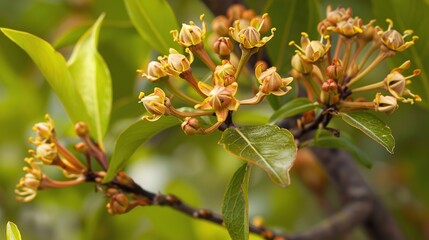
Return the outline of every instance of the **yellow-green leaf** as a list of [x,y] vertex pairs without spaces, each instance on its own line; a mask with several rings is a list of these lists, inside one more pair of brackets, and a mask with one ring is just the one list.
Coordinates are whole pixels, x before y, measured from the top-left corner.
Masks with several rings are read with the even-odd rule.
[[229,183],[223,199],[222,212],[224,220],[224,223],[230,235],[232,240],[247,240],[249,236],[249,227],[248,204],[248,192],[249,178],[251,170],[251,165],[246,163],[235,172],[232,178]]
[[107,130],[111,111],[112,94],[111,79],[109,70],[104,60],[97,50],[99,31],[105,14],[102,14],[92,27],[82,35],[75,47],[71,57],[68,62],[70,72],[73,78],[87,110],[92,119],[89,123],[91,131],[98,141],[99,144],[102,144],[102,140]]
[[248,126],[237,128],[229,128],[225,130],[219,143],[223,145],[225,149],[240,158],[261,168],[268,173],[273,182],[283,187],[289,186],[290,182],[289,171],[292,166],[295,159],[297,149],[295,143],[293,135],[287,130],[271,125],[264,125],[262,126]]
[[171,30],[178,29],[178,25],[173,11],[167,1],[163,0],[147,1],[149,0],[124,0],[129,15],[134,26],[145,41],[153,48],[163,54],[168,54],[169,48],[175,46],[172,35],[170,33]]
[[14,223],[9,221],[7,224],[6,233],[6,239],[9,240],[21,240],[21,237],[20,232],[18,228]]
[[1,30],[8,38],[14,42],[26,52],[38,67],[44,77],[57,95],[64,107],[73,122],[82,121],[89,122],[89,116],[87,112],[81,96],[77,88],[72,76],[69,71],[64,57],[58,52],[47,42],[29,33],[5,28],[1,28]]
[[132,124],[119,135],[116,141],[113,154],[109,164],[109,167],[106,175],[103,181],[108,182],[112,180],[118,171],[120,171],[125,165],[128,160],[136,150],[139,146],[148,140],[155,135],[164,130],[173,126],[180,124],[179,119],[172,117],[163,117],[158,120],[154,122],[144,120],[140,120]]
[[394,149],[395,145],[395,141],[390,128],[382,121],[375,116],[369,113],[360,111],[361,112],[339,113],[339,114],[345,122],[361,131],[384,147],[385,147],[387,151],[393,154]]

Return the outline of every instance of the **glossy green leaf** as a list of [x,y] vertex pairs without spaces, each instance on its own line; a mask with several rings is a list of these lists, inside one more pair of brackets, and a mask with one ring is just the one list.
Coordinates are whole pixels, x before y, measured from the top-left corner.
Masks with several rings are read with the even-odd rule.
[[219,143],[223,145],[226,150],[242,159],[258,166],[268,173],[272,181],[280,186],[285,187],[290,184],[289,171],[292,166],[295,159],[297,149],[295,144],[293,135],[287,130],[271,125],[264,125],[262,126],[248,126],[237,128],[229,128],[225,130]]
[[288,102],[276,111],[271,117],[269,122],[272,124],[282,120],[286,118],[291,117],[304,112],[314,109],[319,105],[315,102],[311,102],[308,98],[297,98]]
[[360,112],[343,113],[339,113],[343,120],[350,125],[358,129],[377,142],[387,149],[387,151],[393,154],[394,149],[395,145],[395,141],[390,128],[382,121],[378,118],[370,113],[359,111]]
[[85,108],[85,106],[71,74],[68,69],[66,62],[63,56],[59,53],[47,42],[31,34],[25,32],[13,30],[11,29],[1,28],[1,31],[27,53],[35,63],[60,100],[73,122],[82,121],[89,122],[89,116]]
[[14,223],[9,221],[7,224],[6,233],[6,239],[9,240],[21,240],[21,236],[20,232],[18,228]]
[[251,165],[245,164],[237,170],[234,174],[228,185],[227,189],[224,196],[222,208],[222,212],[224,220],[224,223],[230,235],[232,240],[247,240],[249,236],[249,227],[248,204],[248,192],[249,178],[251,170]]
[[[421,74],[419,76],[412,78],[414,79],[411,85],[407,86],[416,94],[420,95],[423,101],[418,104],[429,108],[429,63],[427,60],[429,57],[429,49],[427,46],[427,41],[429,38],[429,31],[427,31],[427,26],[429,26],[429,5],[428,1],[416,0],[405,1],[397,0],[390,0],[382,1],[372,0],[373,10],[378,25],[387,30],[388,24],[385,21],[387,17],[393,20],[394,24],[393,28],[402,33],[405,30],[410,29],[414,30],[414,34],[420,37],[413,46],[403,52],[398,52],[396,55],[389,59],[390,66],[393,68],[397,67],[407,60],[411,60],[411,66],[409,70],[404,71],[404,75],[411,75],[413,69],[417,68],[421,70]],[[412,39],[409,37],[404,40],[408,41]],[[386,12],[386,6],[389,6],[389,10]]]
[[128,13],[133,24],[144,40],[153,48],[163,54],[168,54],[169,48],[177,45],[173,42],[173,38],[169,31],[179,28],[173,11],[167,1],[163,0],[150,1],[144,0],[124,0]]
[[154,122],[144,120],[140,120],[132,124],[119,135],[116,141],[113,154],[109,163],[109,168],[106,176],[103,181],[106,182],[111,181],[118,171],[120,171],[125,165],[127,161],[141,144],[145,142],[155,135],[166,129],[176,125],[180,124],[180,122],[177,118],[171,117],[163,117],[158,120]]
[[83,100],[87,110],[92,119],[89,123],[92,132],[100,144],[107,129],[111,111],[112,99],[111,77],[107,65],[97,50],[99,31],[104,17],[103,13],[91,28],[82,35],[75,47],[71,57],[68,62],[70,72],[74,80],[78,90]]
[[359,163],[368,168],[372,168],[372,162],[366,153],[357,147],[349,138],[344,136],[346,134],[341,134],[341,137],[333,136],[330,132],[323,130],[319,130],[316,134],[313,140],[310,141],[309,145],[311,146],[328,147],[342,149],[348,151]]
[[271,18],[272,26],[276,28],[275,36],[266,44],[268,51],[273,63],[279,71],[287,72],[290,68],[290,63],[292,55],[294,54],[295,48],[288,45],[291,40],[295,40],[298,44],[301,36],[301,32],[307,32],[311,39],[318,39],[320,34],[317,34],[317,25],[320,18],[318,2],[314,0],[305,1],[293,0],[286,1],[282,0],[273,0],[266,3],[270,3],[265,7],[264,12],[267,12]]

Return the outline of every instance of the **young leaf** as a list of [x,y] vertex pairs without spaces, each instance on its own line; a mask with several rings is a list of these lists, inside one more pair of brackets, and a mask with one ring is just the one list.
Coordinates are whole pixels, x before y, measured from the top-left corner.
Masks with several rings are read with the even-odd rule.
[[344,137],[344,134],[341,134],[341,137],[335,137],[330,133],[326,131],[318,131],[315,136],[313,140],[308,144],[312,146],[327,147],[332,147],[345,150],[349,152],[359,163],[368,168],[372,168],[372,162],[365,152],[361,150],[355,145],[353,143],[349,138]]
[[251,170],[251,165],[246,163],[235,172],[230,182],[229,183],[223,199],[222,212],[224,220],[224,223],[230,235],[232,240],[247,240],[249,236],[249,228],[248,205],[248,192],[249,178]]
[[173,117],[163,117],[158,120],[154,122],[150,122],[145,120],[140,120],[136,122],[131,125],[125,130],[120,134],[116,141],[113,154],[110,162],[108,170],[103,182],[107,182],[111,181],[118,171],[119,171],[123,168],[127,161],[136,150],[139,146],[148,140],[155,135],[164,130],[173,126],[180,124],[179,120]]
[[339,113],[343,120],[350,125],[358,129],[377,142],[387,149],[387,151],[393,154],[393,152],[395,145],[395,141],[392,134],[391,129],[383,122],[379,119],[373,115],[366,112],[359,111],[361,112]]
[[270,120],[270,124],[273,124],[277,122],[286,118],[291,117],[296,115],[316,108],[319,104],[312,102],[307,98],[297,98],[288,102],[280,108],[271,116]]
[[263,126],[247,126],[239,128],[229,128],[223,133],[219,144],[222,144],[226,150],[242,159],[258,166],[268,173],[272,181],[280,186],[285,187],[290,184],[289,171],[292,166],[295,159],[297,149],[294,140],[293,135],[287,130],[271,125],[265,125]]
[[90,122],[89,117],[84,104],[66,64],[64,57],[59,53],[47,42],[31,34],[25,32],[13,30],[11,29],[1,28],[1,31],[27,53],[35,63],[60,100],[68,114],[73,122],[81,121]]
[[168,54],[170,48],[174,44],[172,35],[170,33],[171,30],[178,29],[178,25],[174,13],[166,0],[146,1],[148,0],[124,0],[128,13],[133,24],[144,40],[153,48],[163,54]]
[[6,238],[8,240],[21,240],[21,237],[20,232],[17,226],[13,222],[9,221],[8,223],[7,221]]
[[102,14],[91,28],[82,35],[75,47],[71,57],[68,62],[70,72],[74,80],[88,112],[91,117],[91,121],[89,125],[99,144],[101,144],[107,129],[110,116],[112,101],[112,91],[110,74],[107,66],[103,59],[97,50],[99,31],[105,14]]

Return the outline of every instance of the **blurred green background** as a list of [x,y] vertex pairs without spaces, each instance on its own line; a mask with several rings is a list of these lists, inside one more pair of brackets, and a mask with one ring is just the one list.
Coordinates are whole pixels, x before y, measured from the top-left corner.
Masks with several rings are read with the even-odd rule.
[[[27,138],[32,135],[31,128],[34,123],[42,121],[45,113],[49,113],[56,122],[58,134],[68,144],[76,143],[70,121],[53,93],[30,58],[18,47],[0,33],[0,235],[4,233],[7,220],[16,222],[24,239],[160,239],[229,239],[226,230],[213,224],[195,220],[167,208],[157,207],[138,208],[123,216],[109,216],[105,210],[106,199],[90,184],[68,189],[43,191],[30,204],[15,201],[14,187],[23,174],[22,169],[29,145]],[[136,73],[136,69],[144,68],[145,64],[157,55],[140,37],[130,22],[123,1],[117,0],[0,0],[0,26],[28,32],[47,40],[66,56],[70,54],[72,46],[78,38],[103,12],[107,13],[100,35],[99,51],[108,64],[113,80],[113,108],[109,132],[106,138],[106,147],[112,147],[115,137],[131,122],[141,116],[143,108],[137,103],[138,92],[150,88]],[[374,160],[373,169],[360,168],[371,187],[394,215],[408,239],[429,239],[429,176],[428,146],[429,122],[427,91],[428,77],[423,75],[414,80],[414,91],[424,97],[425,103],[412,106],[402,103],[399,110],[389,117],[381,116],[391,127],[396,140],[395,154],[391,155],[375,143],[349,128],[344,129],[356,136],[356,143]],[[226,153],[217,143],[220,134],[187,137],[176,127],[155,138],[140,148],[127,168],[127,172],[145,188],[153,192],[173,193],[196,207],[208,208],[220,213],[223,193],[230,178],[242,162]],[[286,189],[274,186],[262,171],[257,170],[252,174],[250,190],[250,217],[263,216],[268,226],[289,231],[303,231],[327,216],[326,212],[321,210],[315,197],[292,171],[292,185]],[[421,38],[409,52],[398,54],[396,61],[386,63],[375,70],[371,77],[382,78],[390,71],[388,66],[396,66],[405,59],[410,59],[427,74],[429,63],[422,60],[429,56],[428,1],[419,0],[407,1],[392,0],[386,1],[353,0],[342,3],[344,7],[352,7],[354,15],[362,17],[365,23],[374,17],[379,25],[386,27],[385,18],[391,17],[400,31],[410,28]],[[284,46],[284,55],[280,56],[282,72],[290,70],[289,59],[295,49],[286,45],[290,40],[298,40],[301,31],[307,31],[313,39],[318,38],[314,28],[319,18],[325,14],[325,6],[329,3],[336,7],[341,1],[248,1],[248,6],[254,7],[257,13],[268,10],[272,18],[272,25],[284,30],[269,43],[271,52],[276,51],[278,44]],[[194,20],[199,26],[199,14],[205,13],[208,24],[213,17],[207,8],[198,0],[169,0],[179,22]],[[328,199],[335,199],[335,191],[330,188]],[[354,236],[359,239],[363,236],[358,229]]]

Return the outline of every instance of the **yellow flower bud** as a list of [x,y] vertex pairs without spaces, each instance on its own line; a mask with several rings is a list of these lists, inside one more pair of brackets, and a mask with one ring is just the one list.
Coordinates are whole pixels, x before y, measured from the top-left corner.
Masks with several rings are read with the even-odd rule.
[[143,92],[139,95],[140,99],[139,103],[142,103],[145,108],[152,116],[143,116],[143,119],[145,119],[149,121],[155,121],[157,120],[166,113],[165,98],[166,100],[165,94],[163,90],[159,88],[155,88],[153,93],[147,96],[145,96]]
[[400,106],[398,106],[396,98],[391,96],[384,96],[380,94],[382,93],[377,93],[375,98],[373,102],[375,103],[375,111],[382,112],[383,112],[389,115],[390,114],[391,114]]
[[149,81],[153,82],[167,75],[163,68],[161,63],[157,61],[151,61],[148,65],[147,69],[147,73],[143,73],[142,76],[143,77],[147,78]]
[[54,143],[49,143],[51,144],[45,143],[40,145],[39,145],[36,150],[37,158],[43,162],[45,164],[51,164],[53,161],[58,155],[57,150]]
[[292,77],[286,78],[281,78],[281,77],[276,71],[276,67],[272,67],[267,69],[268,70],[262,71],[262,69],[263,65],[261,64],[255,67],[255,75],[257,78],[259,83],[261,84],[259,88],[259,91],[266,95],[271,94],[273,94],[277,96],[281,96],[286,94],[291,88],[290,86],[286,86],[288,85],[292,82],[293,78]]
[[203,22],[204,17],[204,13],[200,17],[201,22],[202,20],[202,29],[194,24],[194,22],[190,21],[189,24],[182,24],[182,27],[179,34],[177,30],[170,31],[173,35],[174,39],[174,41],[178,42],[181,46],[186,47],[194,46],[200,44],[205,37],[206,29],[206,25],[204,21]]

